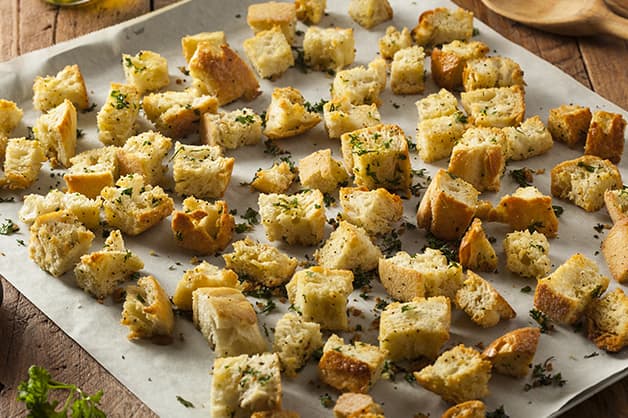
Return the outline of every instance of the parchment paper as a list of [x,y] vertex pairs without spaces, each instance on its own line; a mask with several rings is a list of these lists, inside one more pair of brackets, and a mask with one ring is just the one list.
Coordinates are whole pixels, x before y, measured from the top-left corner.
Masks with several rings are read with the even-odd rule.
[[[213,355],[206,341],[187,319],[177,318],[174,344],[167,346],[126,340],[127,329],[119,324],[122,305],[109,301],[102,305],[76,287],[71,272],[59,280],[45,274],[28,257],[27,249],[16,240],[29,241],[27,226],[20,223],[19,233],[0,237],[0,273],[157,413],[163,417],[207,416]],[[168,58],[172,89],[181,90],[192,83],[176,68],[185,64],[181,54],[180,37],[202,31],[225,30],[230,45],[243,55],[242,41],[253,34],[245,23],[248,2],[235,0],[229,2],[193,0],[101,31],[0,64],[0,97],[16,101],[25,111],[25,117],[13,136],[23,136],[39,115],[32,107],[32,81],[36,75],[54,74],[68,64],[78,63],[85,77],[91,99],[100,109],[111,81],[124,82],[120,53],[135,53],[141,49],[153,50]],[[523,389],[529,378],[517,380],[494,374],[490,383],[491,395],[485,399],[490,411],[503,404],[510,417],[550,416],[583,391],[589,393],[627,373],[628,352],[608,356],[571,327],[558,326],[551,335],[542,334],[535,364],[553,356],[554,372],[561,372],[566,386],[538,388],[525,393]],[[586,88],[550,64],[500,36],[478,20],[479,38],[490,46],[492,53],[512,57],[525,70],[527,116],[538,114],[546,121],[549,109],[568,102],[621,113],[628,119],[627,113]],[[450,346],[461,342],[473,346],[480,343],[486,345],[506,331],[533,324],[527,313],[532,307],[533,293],[523,294],[520,289],[535,282],[510,275],[505,266],[502,240],[508,229],[500,224],[488,224],[488,235],[497,237],[495,245],[500,260],[499,273],[482,275],[493,283],[516,310],[517,318],[483,331],[458,310],[453,313]],[[598,248],[605,233],[592,229],[598,223],[611,223],[604,209],[591,215],[572,205],[555,199],[554,203],[565,208],[560,220],[559,237],[551,241],[551,258],[554,269],[577,251],[595,260],[605,275],[610,275]],[[146,265],[144,272],[155,275],[171,295],[184,270],[192,267],[190,254],[176,247],[167,220],[137,238],[126,237],[127,246],[142,257]],[[388,24],[413,28],[420,13],[437,6],[456,7],[447,1],[391,1],[395,12],[394,20],[367,31],[350,20],[346,13],[348,1],[330,1],[321,26],[353,27],[355,31],[357,55],[355,64],[366,64],[377,55],[377,42]],[[382,403],[388,417],[409,417],[420,411],[437,417],[447,406],[439,397],[404,379],[399,373],[394,381],[379,381],[371,391],[375,400]],[[248,206],[257,209],[257,195],[239,183],[251,180],[256,169],[270,167],[273,159],[261,145],[226,152],[236,158],[234,173],[225,200],[242,215]],[[330,416],[332,412],[322,407],[318,396],[328,392],[335,400],[337,393],[317,381],[313,360],[294,380],[283,378],[284,407],[300,412],[303,417]],[[228,109],[249,106],[260,112],[267,107],[273,87],[294,86],[311,102],[328,99],[332,77],[315,71],[305,74],[294,67],[275,82],[261,81],[264,94],[251,103],[234,102]],[[437,90],[428,74],[426,94],[419,96],[393,96],[388,88],[383,94],[382,122],[399,124],[413,139],[418,116],[413,102]],[[582,150],[571,150],[557,143],[549,154],[525,161],[508,164],[507,170],[526,166],[547,171],[535,177],[534,185],[549,195],[549,170],[560,161],[580,156]],[[337,141],[328,140],[321,124],[307,134],[278,142],[281,147],[290,150],[295,161],[318,149],[331,147],[336,158],[341,158]],[[2,197],[16,196],[16,203],[0,203],[0,217],[16,221],[22,195],[29,193],[45,193],[52,187],[63,187],[62,170],[52,170],[45,164],[38,183],[23,194],[0,192]],[[366,302],[355,291],[348,304],[363,311],[364,317],[351,317],[352,326],[361,323],[366,331],[377,313],[373,311],[374,297],[386,295],[378,284]],[[96,111],[79,115],[79,126],[85,133],[78,151],[99,146],[95,125]],[[402,237],[404,250],[412,254],[425,246],[425,231],[409,230]],[[270,330],[288,306],[277,301],[278,309],[269,315],[259,314],[260,321]],[[500,193],[481,196],[496,203],[503,194],[512,193],[518,186],[505,175]],[[419,197],[404,201],[406,222],[416,223],[415,210]],[[413,153],[413,169],[426,168],[430,175],[447,163],[425,164]],[[303,260],[305,254],[311,255],[315,248],[292,248],[276,242],[278,247]],[[194,403],[195,409],[185,409],[176,399],[177,394]],[[375,332],[364,332],[361,339],[377,344]],[[252,236],[265,242],[263,230],[258,224]],[[208,257],[208,261],[224,266],[221,257]],[[338,208],[328,208],[327,218],[335,216]],[[625,157],[620,166],[624,178],[627,174]],[[91,246],[94,251],[102,248],[100,238]],[[600,355],[584,359],[594,351]],[[187,80],[180,86],[176,79]],[[242,233],[233,240],[245,238]],[[307,29],[299,22],[299,30]],[[326,237],[332,229],[327,225]]]

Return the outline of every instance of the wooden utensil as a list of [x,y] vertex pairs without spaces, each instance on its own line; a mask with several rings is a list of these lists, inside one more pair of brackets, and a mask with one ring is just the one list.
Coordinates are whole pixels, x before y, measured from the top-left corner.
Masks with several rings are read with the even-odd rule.
[[628,19],[623,18],[611,12],[606,5],[603,0],[481,0],[485,5],[494,12],[521,23],[551,32],[572,36],[583,36],[599,34],[610,34],[623,39],[628,39]]

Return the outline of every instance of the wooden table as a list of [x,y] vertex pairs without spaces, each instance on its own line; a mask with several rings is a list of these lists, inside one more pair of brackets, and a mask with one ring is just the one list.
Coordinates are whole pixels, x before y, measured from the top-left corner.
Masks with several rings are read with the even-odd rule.
[[[27,369],[32,364],[44,365],[59,380],[75,383],[90,393],[102,388],[105,393],[101,406],[110,417],[151,417],[156,415],[132,394],[3,278],[5,293],[4,303],[0,309],[0,417],[23,416],[25,410],[22,404],[15,401],[17,384],[27,376]],[[607,38],[576,39],[548,34],[522,26],[488,11],[479,0],[455,0],[459,5],[474,11],[476,16],[509,39],[519,44],[557,66],[580,82],[623,108],[628,110],[628,42]],[[101,0],[91,7],[75,9],[59,9],[45,4],[40,0],[2,0],[0,4],[0,60],[4,61],[32,50],[42,48],[131,18],[173,3],[178,0]],[[628,416],[628,377],[610,387],[562,416],[566,418],[611,417]]]

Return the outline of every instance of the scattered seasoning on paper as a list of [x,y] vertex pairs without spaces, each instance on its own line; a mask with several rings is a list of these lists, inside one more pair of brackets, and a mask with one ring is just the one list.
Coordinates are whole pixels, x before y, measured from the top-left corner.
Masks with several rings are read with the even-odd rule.
[[598,352],[592,352],[592,353],[585,355],[584,356],[585,360],[586,359],[592,358],[600,355],[599,354]]
[[532,308],[529,313],[531,318],[536,321],[539,325],[542,333],[547,333],[553,330],[554,326],[552,325],[548,316],[544,313],[539,310]]
[[493,411],[489,412],[486,412],[486,418],[509,418],[509,415],[507,415],[504,409],[504,408],[503,404],[501,406]]
[[555,386],[562,387],[568,382],[562,378],[562,373],[551,374],[553,367],[551,362],[555,357],[550,357],[544,361],[546,362],[535,364],[532,373],[532,382],[525,384],[524,389],[526,392],[534,388],[545,386]]
[[19,226],[16,224],[10,219],[6,218],[4,223],[0,225],[0,234],[5,235],[10,235],[18,231],[19,231]]
[[321,404],[321,405],[326,408],[331,408],[334,404],[334,402],[329,394],[325,393],[325,394],[319,396]]
[[521,287],[521,292],[524,293],[530,293],[532,289],[531,288],[530,286],[526,286],[522,288]]
[[176,397],[177,401],[185,407],[188,408],[195,408],[194,404],[191,402],[178,395]]

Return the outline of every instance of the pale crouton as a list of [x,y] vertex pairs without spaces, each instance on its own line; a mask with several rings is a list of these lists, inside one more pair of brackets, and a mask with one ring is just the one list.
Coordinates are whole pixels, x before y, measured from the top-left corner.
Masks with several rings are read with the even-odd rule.
[[480,89],[461,93],[461,103],[468,115],[470,122],[478,126],[485,126],[502,128],[502,127],[519,125],[523,120],[525,113],[524,89],[518,85],[508,87]]
[[628,187],[624,186],[620,189],[612,190],[607,190],[604,194],[604,200],[606,208],[614,224],[616,223],[621,219],[628,216]]
[[486,408],[485,404],[481,401],[475,400],[470,401],[462,402],[446,410],[440,418],[486,418]]
[[271,29],[257,32],[254,37],[246,39],[243,43],[245,53],[260,77],[273,79],[278,77],[286,71],[290,67],[294,65],[294,59],[290,45],[280,28],[275,26]]
[[486,397],[489,393],[488,385],[491,375],[491,363],[483,358],[477,351],[463,345],[459,345],[440,355],[434,364],[426,367],[418,372],[414,372],[415,379],[424,388],[437,394],[445,401],[455,403]]
[[182,195],[192,195],[198,198],[221,198],[230,182],[235,160],[231,157],[223,157],[221,148],[217,146],[203,145],[185,145],[178,142],[175,145],[175,152],[173,156],[173,176],[175,183],[175,193]]
[[252,305],[240,290],[230,287],[202,287],[193,291],[192,298],[193,322],[207,340],[218,358],[243,354],[255,354],[267,351],[267,343],[261,333],[256,313]]
[[297,19],[308,24],[318,24],[322,18],[325,12],[326,4],[326,0],[295,0],[296,13]]
[[394,94],[417,94],[423,92],[425,75],[424,73],[425,61],[425,55],[422,47],[416,46],[412,46],[397,51],[394,56],[391,67],[391,89]]
[[304,60],[306,65],[313,69],[321,71],[338,71],[347,66],[353,63],[355,56],[355,46],[353,28],[346,29],[334,27],[330,28],[321,28],[314,26],[310,26],[306,32],[303,40]]
[[463,284],[456,293],[455,301],[458,308],[462,310],[470,317],[472,321],[484,328],[493,327],[501,320],[506,320],[514,318],[516,314],[514,310],[495,288],[487,281],[470,270],[467,270],[467,277]]
[[99,134],[99,140],[106,145],[114,145],[119,146],[123,145],[130,136],[134,135],[136,121],[140,108],[140,95],[138,90],[134,86],[116,83],[112,83],[106,100],[97,115],[97,123]]
[[459,112],[458,109],[456,97],[449,91],[443,88],[438,93],[434,93],[429,95],[424,98],[417,101],[416,104],[419,120],[423,120],[432,119],[452,115]]
[[347,299],[353,289],[353,273],[348,270],[331,269],[315,266],[296,272],[286,287],[289,299],[296,311],[302,316],[304,320],[320,324],[321,329],[332,330],[344,330],[348,329],[347,306]]
[[393,15],[393,10],[388,0],[351,0],[349,7],[348,14],[353,20],[364,28],[369,29],[385,21],[392,19]]
[[380,188],[370,191],[365,188],[351,188],[345,187],[340,189],[339,197],[341,206],[341,218],[363,228],[371,235],[382,235],[390,232],[393,228],[394,224],[400,220],[403,214],[403,203],[400,197],[387,191],[386,189]]
[[20,220],[29,225],[33,223],[37,217],[47,213],[64,210],[72,214],[89,229],[94,229],[98,227],[100,220],[100,204],[97,200],[93,200],[79,193],[64,193],[58,190],[53,189],[45,196],[37,194],[31,194],[24,196],[24,202],[18,213]]
[[506,137],[508,152],[508,158],[515,161],[522,160],[546,153],[553,147],[553,140],[549,131],[538,116],[534,116],[527,119],[520,125],[516,127],[504,127],[503,131]]
[[[265,353],[258,355],[217,358],[214,362],[210,398],[210,415],[214,418],[248,418],[254,416],[256,411],[273,411],[281,408],[282,394],[279,359],[275,353]],[[276,417],[272,414],[269,418]]]
[[172,146],[172,140],[156,132],[148,131],[129,138],[122,148],[118,149],[117,153],[120,175],[134,174],[138,174],[142,176],[147,184],[156,185],[162,182],[167,166],[161,164],[168,153]]
[[611,352],[618,352],[628,345],[628,297],[620,287],[611,292],[607,293],[603,298],[594,300],[586,311],[586,319],[588,338],[595,343],[598,348]]
[[334,418],[356,418],[363,417],[376,418],[383,417],[383,411],[380,405],[375,402],[372,397],[366,394],[358,393],[343,393],[338,398],[333,408]]
[[529,373],[534,356],[536,352],[540,335],[540,329],[537,327],[527,327],[514,330],[503,335],[490,343],[488,347],[483,351],[482,356],[493,364],[493,370],[497,373],[515,377],[524,377]]
[[344,343],[344,339],[332,333],[323,348],[323,353],[318,366],[319,378],[325,383],[342,392],[348,392],[367,393],[380,377],[386,356],[384,351],[375,346],[358,341],[352,345]]
[[295,35],[297,18],[296,11],[296,7],[294,3],[287,3],[270,1],[263,3],[253,4],[248,7],[247,19],[247,23],[255,33],[261,31],[270,29],[275,26],[279,26],[283,33],[289,44],[293,43]]
[[233,271],[229,269],[222,269],[205,261],[203,261],[192,269],[185,271],[182,277],[177,284],[172,300],[179,310],[192,311],[193,301],[192,293],[198,288],[217,287],[225,287],[238,288],[238,275]]
[[229,212],[227,202],[220,200],[210,203],[191,196],[183,200],[183,211],[173,211],[171,225],[176,245],[203,255],[214,254],[225,249],[231,240],[235,223],[234,217]]
[[352,131],[377,125],[381,123],[381,117],[375,104],[366,105],[353,105],[348,97],[343,96],[339,98],[333,98],[323,105],[323,111],[325,127],[329,137],[333,139],[338,138],[343,134]]
[[101,191],[102,203],[104,211],[104,218],[109,226],[116,228],[129,235],[137,235],[154,226],[170,215],[174,208],[174,201],[158,186],[154,187],[145,183],[141,175],[133,174],[119,178],[115,187],[106,187]]
[[467,117],[460,111],[450,115],[421,120],[417,126],[417,133],[416,138],[417,144],[417,148],[420,158],[425,162],[433,162],[448,157],[451,153],[456,142],[460,140],[467,127]]
[[84,110],[89,107],[87,91],[84,80],[78,65],[68,65],[54,76],[36,77],[33,84],[33,102],[35,109],[45,112],[59,105],[66,99],[70,100],[78,109]]
[[241,278],[250,280],[268,287],[276,287],[281,285],[290,280],[298,264],[297,259],[288,256],[274,247],[254,241],[248,237],[243,240],[237,241],[233,243],[234,252],[222,255],[227,268],[234,270]]
[[412,360],[423,356],[432,359],[436,358],[442,346],[449,338],[449,331],[451,320],[451,310],[449,298],[442,296],[426,299],[417,297],[406,303],[395,302],[388,304],[381,315],[378,338],[381,349],[387,351],[389,359],[394,361],[403,360]]
[[622,188],[622,180],[620,171],[611,162],[592,155],[585,155],[576,159],[561,162],[551,170],[551,192],[553,196],[568,200],[588,212],[593,212],[601,209],[604,204],[604,193],[608,190]]
[[303,158],[298,162],[299,170],[299,178],[302,185],[306,188],[317,189],[324,193],[331,193],[336,190],[339,186],[348,182],[348,174],[340,162],[332,158],[330,149],[324,149],[315,152]]
[[536,231],[532,232],[526,230],[522,231],[517,231],[507,234],[503,242],[504,251],[506,256],[506,265],[508,270],[523,277],[540,278],[547,275],[551,268],[551,262],[549,255],[550,245],[545,235]]
[[473,13],[460,7],[453,11],[443,7],[423,12],[419,17],[417,26],[412,30],[412,34],[417,44],[423,46],[434,46],[447,43],[456,40],[469,40],[473,34]]
[[467,42],[458,40],[453,41],[445,44],[440,48],[433,48],[431,55],[431,72],[433,79],[437,86],[450,90],[456,89],[462,86],[462,75],[466,62],[471,59],[484,57],[489,51],[488,46],[482,42],[476,41]]
[[49,160],[54,167],[62,166],[66,167],[70,166],[70,159],[75,155],[77,138],[77,113],[73,103],[66,99],[61,104],[42,115],[38,118],[33,129],[34,135],[40,142],[44,149]]
[[562,142],[573,148],[585,141],[588,131],[592,115],[589,108],[576,105],[562,105],[557,108],[550,109],[548,120],[548,128],[554,140]]
[[119,230],[113,230],[106,239],[103,250],[84,255],[80,259],[80,261],[74,269],[75,279],[78,286],[88,293],[99,299],[102,299],[114,293],[118,285],[125,281],[144,267],[144,264],[138,256],[125,248],[123,239]]
[[373,244],[366,231],[362,228],[345,221],[340,221],[337,229],[333,231],[328,239],[322,247],[313,254],[318,264],[326,268],[368,271],[375,269],[382,254],[379,248]]
[[426,297],[445,296],[453,300],[457,291],[463,283],[463,276],[462,269],[458,263],[450,263],[440,250],[426,248],[423,254],[411,255],[403,251],[398,252],[395,256],[388,258],[380,258],[378,270],[381,282],[389,295],[394,298],[406,302],[412,301],[416,297]]
[[508,87],[516,85],[524,86],[523,73],[519,64],[507,57],[497,56],[489,57],[475,58],[467,61],[463,70],[462,79],[462,83],[465,91],[469,91],[479,89],[497,87]]
[[136,285],[131,285],[126,287],[126,297],[123,308],[121,324],[126,325],[129,329],[128,339],[147,338],[163,336],[169,337],[172,333],[174,328],[174,315],[167,294],[157,280],[152,276],[140,277]]
[[628,283],[628,218],[622,218],[616,222],[612,229],[608,233],[602,244],[601,249],[612,276],[617,281],[621,283]]
[[186,62],[188,63],[194,54],[199,43],[206,42],[216,47],[220,47],[222,45],[227,43],[226,37],[224,31],[217,31],[215,32],[203,32],[192,35],[184,36],[181,40],[182,51]]
[[545,278],[539,279],[534,296],[534,304],[535,308],[546,314],[550,319],[563,324],[574,324],[579,320],[590,303],[595,299],[602,295],[607,288],[610,280],[599,273],[598,267],[593,261],[578,253],[571,257],[551,274]]
[[140,94],[150,91],[158,90],[169,85],[169,80],[167,60],[159,54],[152,51],[142,50],[134,56],[126,54],[122,54],[122,61],[123,69],[127,83],[136,87]]
[[5,99],[0,99],[0,136],[9,136],[21,121],[23,114],[23,110],[18,107],[16,103]]
[[37,180],[42,164],[46,159],[43,148],[39,141],[35,140],[29,140],[22,137],[9,139],[6,147],[4,165],[4,173],[3,186],[11,190],[19,190],[28,188]]
[[321,119],[319,114],[315,112],[307,110],[305,106],[305,100],[302,95],[298,90],[291,87],[275,88],[272,94],[271,102],[266,112],[266,125],[263,134],[272,139],[285,138],[298,135],[307,131],[319,123]]
[[41,269],[57,277],[72,269],[79,261],[80,257],[87,252],[95,236],[92,232],[85,228],[75,216],[65,211],[56,211],[39,216],[30,227],[29,256]]
[[297,373],[305,364],[315,351],[323,346],[322,336],[319,323],[305,321],[301,316],[291,312],[288,312],[280,318],[275,327],[273,346],[273,352],[278,353],[282,368],[286,375],[290,377],[295,377]]
[[460,263],[463,267],[477,271],[491,272],[496,270],[498,260],[495,251],[487,237],[483,228],[482,222],[479,218],[475,218],[463,237],[460,243],[458,254]]
[[261,169],[257,171],[251,184],[253,188],[263,193],[285,193],[297,176],[295,167],[292,167],[290,163],[286,161],[283,161],[279,163],[273,163],[272,167],[267,169]]
[[201,119],[200,138],[202,144],[211,145],[217,145],[227,149],[235,149],[247,145],[254,145],[260,142],[262,135],[262,118],[251,109],[247,108],[243,108],[230,112],[216,114],[212,113],[204,113]]
[[412,37],[410,31],[405,27],[400,31],[393,26],[388,26],[383,37],[378,40],[380,55],[386,59],[392,59],[395,53],[401,49],[411,47],[413,43]]
[[333,81],[331,91],[332,100],[346,96],[353,105],[371,104],[380,104],[379,93],[383,91],[386,85],[386,73],[387,65],[385,59],[381,58],[377,58],[370,62],[367,68],[360,66],[337,72]]
[[114,181],[118,178],[119,172],[117,153],[118,148],[114,146],[107,146],[105,147],[88,150],[76,155],[70,159],[71,165],[64,177],[69,192],[77,192],[93,199],[99,196],[102,189],[105,187],[114,185]]
[[585,155],[594,155],[604,159],[607,159],[615,164],[620,163],[624,148],[624,134],[626,126],[626,121],[621,114],[607,112],[599,110],[594,112],[589,127],[586,139],[584,151]]
[[508,224],[515,230],[523,230],[530,228],[540,232],[549,238],[553,238],[557,236],[558,232],[558,220],[552,206],[552,200],[551,196],[543,195],[539,190],[532,186],[520,187],[511,195],[506,195],[502,197],[499,203],[492,212],[489,219]]

